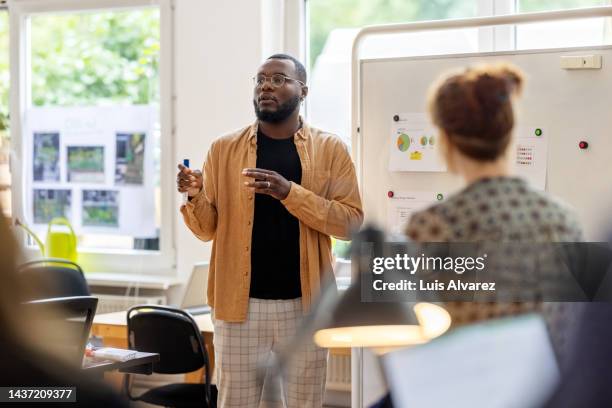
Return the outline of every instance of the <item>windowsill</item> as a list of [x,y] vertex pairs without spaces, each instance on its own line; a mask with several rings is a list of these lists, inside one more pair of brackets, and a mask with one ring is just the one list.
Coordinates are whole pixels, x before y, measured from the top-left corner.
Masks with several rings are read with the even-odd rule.
[[[77,252],[81,255],[120,255],[139,256],[137,257],[146,256],[160,256],[161,252],[158,250],[128,249],[110,248],[101,248],[81,247],[77,247]],[[27,245],[26,250],[38,253],[40,253],[39,247],[35,245]]]
[[167,276],[157,276],[138,274],[104,273],[105,272],[89,272],[84,274],[90,286],[109,287],[137,287],[141,289],[147,289],[166,290],[173,286],[179,285],[181,282],[178,278]]

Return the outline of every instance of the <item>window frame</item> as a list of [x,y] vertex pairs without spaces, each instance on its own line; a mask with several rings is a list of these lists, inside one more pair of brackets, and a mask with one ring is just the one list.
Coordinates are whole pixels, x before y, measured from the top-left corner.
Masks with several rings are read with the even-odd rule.
[[[24,148],[22,129],[24,115],[31,102],[31,47],[29,35],[29,17],[40,14],[55,13],[69,13],[142,9],[148,7],[159,7],[160,21],[159,87],[160,91],[159,109],[161,133],[160,184],[161,196],[160,247],[158,251],[137,250],[89,249],[79,249],[80,257],[79,261],[85,270],[92,272],[100,272],[170,276],[176,275],[175,220],[175,199],[173,177],[165,177],[173,172],[174,152],[173,142],[175,133],[174,118],[173,35],[174,5],[172,0],[9,0],[10,42],[10,100],[12,147],[16,161],[11,167],[13,217],[23,219],[26,212],[24,207],[25,181],[23,172]],[[39,256],[38,248],[29,248],[24,244],[26,257],[31,258]],[[25,243],[25,234],[16,229],[20,241]]]
[[[12,201],[12,179],[8,184],[0,185],[0,194],[8,194]],[[6,13],[7,25],[10,20],[10,16],[7,3],[0,2],[0,13]],[[7,208],[2,207],[2,212],[0,212],[0,216],[3,216],[9,220],[12,216],[12,202],[10,203],[11,207]],[[9,73],[11,64],[9,57]],[[7,33],[10,39],[10,33],[8,30]],[[9,163],[10,161],[10,148],[9,150]],[[10,140],[10,128],[8,134]],[[11,53],[7,47],[7,52]],[[9,166],[9,175],[11,174]],[[9,87],[9,93],[10,91],[10,85]],[[0,141],[0,145],[3,143]],[[0,151],[2,148],[0,146]]]
[[[292,38],[299,38],[301,43],[300,48],[300,56],[303,56],[309,77],[311,73],[311,68],[309,63],[310,53],[310,23],[309,0],[300,0],[302,3],[299,14],[293,13],[286,13],[287,24],[285,24],[286,30],[285,36]],[[518,12],[518,0],[477,0],[477,13],[475,17],[494,16],[508,14],[513,14]],[[494,34],[492,30],[488,30],[480,29],[480,44],[489,44],[490,47],[506,45],[507,41],[513,40],[514,32],[500,31]],[[501,39],[500,34],[504,36]]]

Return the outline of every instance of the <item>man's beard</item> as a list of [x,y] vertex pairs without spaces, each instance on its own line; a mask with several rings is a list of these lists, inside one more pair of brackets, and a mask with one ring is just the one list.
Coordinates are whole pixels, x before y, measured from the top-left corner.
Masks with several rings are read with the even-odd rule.
[[275,111],[263,111],[259,109],[258,104],[256,99],[253,100],[256,115],[258,119],[263,122],[274,123],[279,123],[284,121],[291,116],[298,107],[300,103],[300,97],[296,95],[284,103],[278,106],[278,109]]

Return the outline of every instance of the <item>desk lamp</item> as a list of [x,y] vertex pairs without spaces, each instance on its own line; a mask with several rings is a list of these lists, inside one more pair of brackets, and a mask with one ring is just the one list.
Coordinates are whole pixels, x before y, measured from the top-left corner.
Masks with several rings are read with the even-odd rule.
[[259,376],[263,380],[267,372],[272,378],[279,376],[285,370],[291,359],[292,355],[311,335],[318,346],[328,348],[370,347],[380,352],[399,347],[422,344],[442,334],[450,327],[451,319],[449,313],[441,306],[425,302],[414,303],[400,302],[361,302],[361,275],[370,272],[371,253],[365,254],[362,248],[364,243],[372,243],[373,254],[382,253],[383,233],[373,227],[367,227],[353,236],[352,244],[352,282],[349,288],[339,296],[333,283],[328,284],[314,305],[310,313],[306,315],[292,342],[270,359],[260,369]]
[[421,344],[441,335],[450,327],[451,319],[449,313],[441,306],[425,302],[361,302],[361,275],[371,273],[371,254],[363,252],[363,243],[372,243],[373,254],[382,254],[382,244],[384,240],[382,232],[372,227],[367,227],[355,235],[352,244],[352,284],[340,297],[330,312],[318,308],[318,318],[316,318],[314,338],[317,345],[328,348],[357,347],[371,347],[381,349]]

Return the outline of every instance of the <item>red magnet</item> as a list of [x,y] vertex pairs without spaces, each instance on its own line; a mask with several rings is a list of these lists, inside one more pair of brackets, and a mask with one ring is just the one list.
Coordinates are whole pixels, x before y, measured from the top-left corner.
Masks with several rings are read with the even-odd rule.
[[579,148],[582,149],[587,149],[588,147],[588,142],[584,141],[580,141],[579,144]]
[[387,195],[389,198],[393,198],[394,196],[394,192],[392,191],[388,191]]

